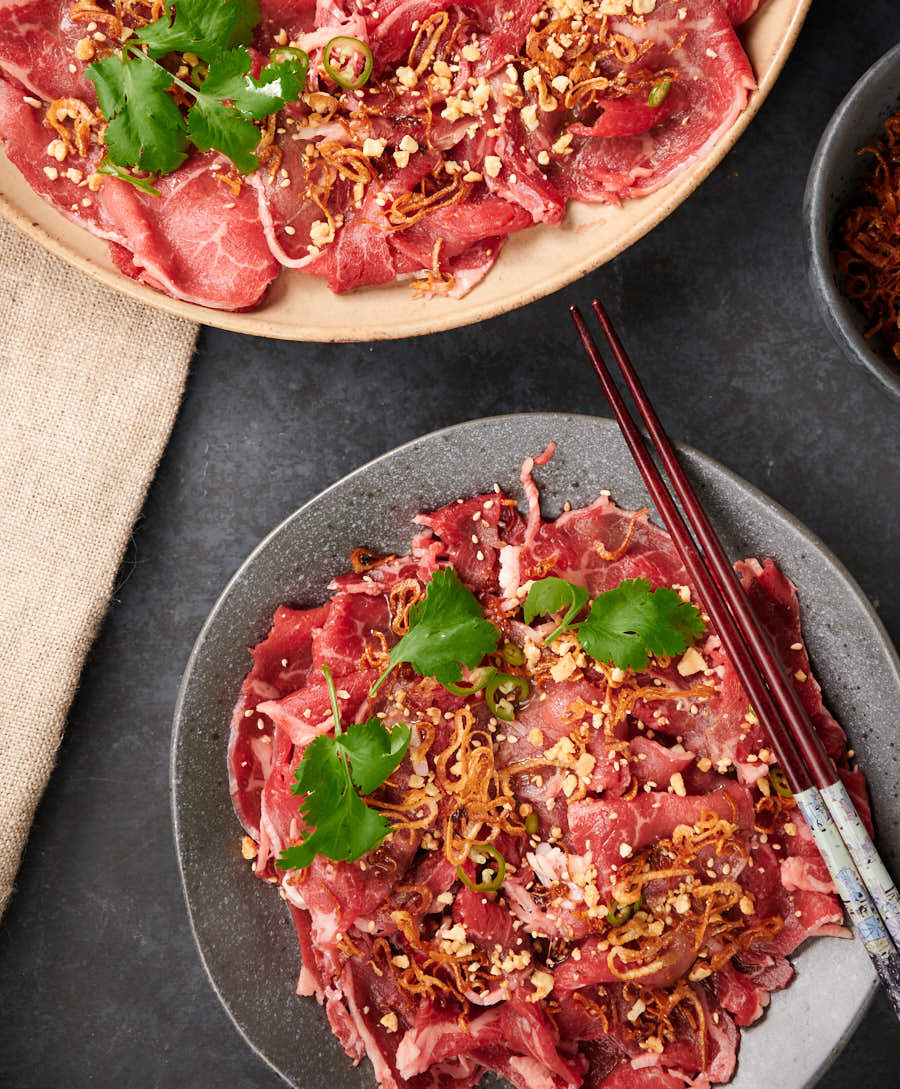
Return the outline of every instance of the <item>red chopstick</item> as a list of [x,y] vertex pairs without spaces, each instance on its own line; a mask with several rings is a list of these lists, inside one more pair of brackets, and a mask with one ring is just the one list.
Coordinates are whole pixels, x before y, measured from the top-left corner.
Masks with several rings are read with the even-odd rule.
[[593,308],[660,459],[706,556],[713,580],[725,598],[740,627],[755,662],[762,665],[766,682],[770,685],[789,727],[788,736],[804,761],[815,786],[821,789],[835,782],[835,770],[801,703],[796,688],[788,679],[768,635],[758,622],[702,506],[687,478],[670,441],[604,309],[598,301],[594,299]]
[[628,446],[662,518],[752,702],[757,715],[832,876],[849,915],[887,991],[896,1012],[900,1015],[900,896],[804,710],[796,692],[752,608],[605,311],[596,299],[592,305],[648,432],[696,536],[696,542],[675,503],[578,310],[573,306],[569,310]]

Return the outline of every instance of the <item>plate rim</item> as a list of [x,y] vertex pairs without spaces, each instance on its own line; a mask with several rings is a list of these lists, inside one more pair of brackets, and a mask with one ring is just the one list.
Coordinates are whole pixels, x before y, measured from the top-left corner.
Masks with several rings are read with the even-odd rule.
[[[658,191],[634,202],[666,194],[652,214],[629,227],[612,246],[558,273],[529,288],[508,291],[502,298],[463,310],[455,305],[442,311],[428,310],[421,316],[391,323],[390,327],[374,322],[352,327],[337,327],[304,320],[281,323],[266,317],[265,301],[257,311],[233,312],[212,309],[173,299],[124,275],[113,266],[81,252],[52,234],[46,222],[69,223],[47,203],[42,208],[43,216],[39,222],[0,191],[0,216],[45,250],[114,291],[170,315],[225,330],[287,341],[334,343],[392,340],[441,332],[475,324],[512,311],[562,289],[624,252],[667,218],[706,180],[744,133],[773,88],[797,40],[813,0],[795,0],[782,37],[765,74],[734,124],[700,160]],[[402,283],[387,286],[402,291]],[[9,164],[0,146],[0,159]],[[279,276],[292,270],[281,270]]]
[[[191,933],[206,976],[227,1016],[247,1045],[288,1085],[296,1085],[250,1037],[221,990],[209,966],[198,931],[189,894],[181,841],[177,763],[187,693],[195,666],[203,651],[207,636],[236,585],[262,552],[296,519],[302,517],[309,507],[379,464],[420,444],[484,425],[513,421],[541,421],[550,423],[556,419],[575,420],[603,427],[613,434],[619,434],[616,422],[608,417],[582,413],[545,412],[502,413],[474,418],[428,432],[382,453],[347,473],[309,498],[267,532],[239,565],[217,597],[201,627],[187,659],[178,690],[174,709],[169,754],[169,793],[171,822],[177,865]],[[820,553],[835,570],[862,608],[881,641],[900,690],[900,654],[872,603],[839,557],[811,530],[783,505],[736,472],[691,444],[674,442],[677,450],[723,476],[788,523],[807,545]],[[879,985],[874,974],[868,989],[855,1013],[822,1062],[799,1089],[812,1089],[834,1062],[853,1035],[871,1004]]]

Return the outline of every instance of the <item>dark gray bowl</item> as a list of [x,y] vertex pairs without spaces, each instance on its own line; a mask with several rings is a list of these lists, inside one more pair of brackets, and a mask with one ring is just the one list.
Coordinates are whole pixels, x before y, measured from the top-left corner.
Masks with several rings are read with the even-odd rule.
[[[557,414],[532,414],[478,420],[422,437],[360,468],[299,509],[262,542],[229,583],[203,627],[186,668],[176,708],[172,748],[171,785],[176,844],[190,918],[203,962],[220,999],[249,1044],[292,1085],[302,1089],[375,1089],[370,1064],[352,1068],[314,1001],[294,995],[300,958],[288,911],[273,889],[254,878],[239,851],[240,830],[228,794],[225,753],[231,709],[251,660],[245,649],[263,636],[280,601],[306,607],[323,601],[330,578],[346,569],[349,552],[360,543],[380,551],[403,550],[410,542],[414,514],[499,484],[518,497],[520,460],[555,439],[560,445],[551,463],[537,472],[545,512],[555,516],[566,502],[586,504],[605,486],[626,507],[649,505],[646,491],[615,425],[609,420]],[[900,864],[900,805],[896,713],[900,700],[900,664],[874,611],[839,562],[788,513],[727,469],[694,450],[684,450],[686,467],[730,556],[773,556],[800,587],[807,644],[828,703],[848,731],[871,783],[882,849],[895,872]],[[799,1089],[811,1086],[848,1038],[872,993],[874,976],[864,950],[852,941],[821,940],[808,943],[794,960],[798,975],[786,992],[774,994],[766,1017],[744,1034],[738,1073],[730,1089]]]
[[832,257],[835,224],[841,212],[853,202],[863,178],[873,164],[872,156],[857,156],[857,150],[881,137],[883,123],[900,107],[900,47],[898,43],[861,77],[838,107],[823,134],[812,162],[804,197],[804,230],[808,273],[814,295],[831,333],[852,362],[862,367],[888,392],[900,399],[900,365],[885,341],[877,336],[867,340],[864,335],[869,323],[862,308],[844,295],[840,288]]

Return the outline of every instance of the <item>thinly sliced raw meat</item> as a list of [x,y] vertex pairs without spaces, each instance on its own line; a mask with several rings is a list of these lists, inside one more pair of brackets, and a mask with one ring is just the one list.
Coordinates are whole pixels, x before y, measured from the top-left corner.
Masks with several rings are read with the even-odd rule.
[[384,229],[386,205],[411,192],[435,167],[437,160],[435,153],[414,155],[406,167],[397,170],[377,187],[369,186],[359,209],[345,206],[343,225],[336,238],[325,250],[324,267],[327,271],[329,285],[334,292],[341,293],[367,283],[388,283],[398,276],[397,262],[388,242],[389,232]]
[[455,569],[463,581],[484,591],[498,586],[499,551],[504,546],[498,529],[504,516],[504,494],[489,493],[473,497],[460,504],[453,503],[431,514],[417,515],[416,523],[429,528],[442,545],[437,555]]
[[302,34],[311,32],[316,27],[317,5],[316,0],[260,0],[262,20],[254,36],[254,46],[267,53],[275,46],[297,38]]
[[746,106],[748,95],[757,86],[752,69],[720,0],[663,0],[647,18],[647,31],[624,22],[615,22],[615,29],[638,42],[649,34],[656,44],[631,65],[632,69],[660,70],[675,67],[678,71],[665,100],[667,116],[643,135],[588,138],[567,159],[551,167],[550,178],[567,198],[614,202],[655,191],[712,147]]
[[157,182],[161,197],[152,197],[117,179],[105,180],[98,196],[102,210],[127,242],[113,251],[113,259],[124,274],[182,300],[217,309],[248,310],[259,303],[280,268],[270,252],[259,218],[256,194],[245,184],[237,195],[217,177],[217,167],[226,172],[228,163],[213,153],[196,156]]
[[[302,132],[304,117],[291,111],[285,114],[285,132],[276,136],[275,147],[278,153],[276,170],[265,168],[251,176],[250,182],[258,192],[259,216],[272,254],[280,264],[288,268],[305,269],[313,265],[319,255],[311,236],[313,224],[323,219],[322,208],[304,194],[308,176],[302,139],[293,139],[297,132]],[[286,177],[289,182],[287,186],[281,184]]]
[[84,64],[76,58],[75,48],[79,40],[89,36],[88,21],[76,21],[69,18],[73,4],[68,0],[0,0],[0,74],[40,99],[48,102],[60,98],[79,98],[91,106],[96,105],[96,93],[92,83],[84,77]]
[[99,237],[122,244],[126,238],[125,231],[106,213],[98,193],[88,187],[88,180],[102,157],[101,149],[92,141],[85,155],[80,155],[75,148],[60,161],[48,153],[48,146],[58,135],[42,123],[47,106],[0,76],[0,137],[7,155],[36,192],[67,218],[85,227]]
[[741,25],[749,19],[756,11],[760,7],[762,0],[720,0],[724,7],[733,25],[737,26]]
[[718,792],[701,796],[679,796],[675,794],[655,792],[643,793],[631,800],[592,801],[588,800],[573,802],[569,809],[569,824],[574,845],[582,853],[590,851],[601,875],[597,885],[604,891],[608,890],[613,869],[621,864],[623,858],[637,853],[657,840],[670,837],[678,825],[694,825],[705,812],[713,812],[749,831],[753,823],[753,804],[748,792],[733,782],[726,782]]
[[683,1079],[670,1074],[660,1067],[647,1067],[636,1069],[628,1062],[623,1062],[606,1078],[600,1084],[598,1089],[683,1089],[684,1083]]
[[458,299],[463,297],[483,280],[497,260],[505,242],[505,236],[487,238],[475,243],[460,255],[452,258],[449,263],[448,272],[453,278],[453,284],[447,293],[449,297]]
[[387,240],[390,248],[402,262],[411,262],[416,269],[431,269],[435,252],[438,257],[438,267],[435,271],[454,274],[454,283],[466,261],[474,257],[476,266],[481,262],[480,254],[487,252],[477,248],[484,242],[492,243],[498,234],[501,238],[531,225],[532,220],[521,206],[487,194],[476,199],[438,210],[425,216],[415,225],[390,235]]
[[[600,593],[633,576],[694,596],[670,540],[639,512],[622,511],[608,498],[544,521],[532,472],[553,454],[552,446],[525,462],[521,478],[532,506],[526,522],[498,489],[420,515],[409,555],[375,558],[375,567],[334,578],[329,603],[316,610],[279,609],[271,633],[258,647],[233,718],[230,769],[237,813],[256,842],[255,873],[279,887],[292,912],[304,961],[297,993],[320,997],[333,1031],[354,1063],[368,1055],[383,1089],[470,1089],[489,1068],[519,1089],[707,1089],[734,1074],[740,1028],[754,1023],[794,973],[787,956],[810,936],[847,934],[831,881],[793,799],[772,790],[771,757],[715,632],[711,629],[680,659],[651,659],[644,671],[617,670],[582,653],[573,634],[545,644],[555,619],[524,621],[525,583],[553,573]],[[333,671],[342,726],[374,716],[389,728],[409,722],[413,742],[391,778],[364,801],[400,823],[377,847],[351,863],[319,856],[303,871],[281,871],[277,857],[305,835],[293,786],[306,746],[335,727],[323,666]],[[424,590],[436,571],[451,564],[498,630],[503,652],[485,659],[526,679],[528,692],[508,722],[480,691],[454,693],[403,663],[375,693],[372,686],[403,628],[396,594]],[[800,692],[832,745],[853,794],[864,792],[862,776],[848,767],[842,733],[826,713],[803,647],[796,590],[770,561],[739,566],[753,603],[790,668],[804,673]]]

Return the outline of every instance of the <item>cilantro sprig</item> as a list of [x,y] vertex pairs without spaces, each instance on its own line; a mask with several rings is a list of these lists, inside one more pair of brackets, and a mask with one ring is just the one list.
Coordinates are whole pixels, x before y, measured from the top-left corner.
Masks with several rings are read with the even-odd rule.
[[372,793],[389,777],[402,761],[410,742],[411,730],[407,724],[397,724],[390,730],[376,716],[342,730],[333,677],[327,665],[322,668],[328,688],[334,720],[334,735],[322,734],[308,744],[296,769],[291,792],[302,797],[300,815],[306,830],[303,841],[283,850],[276,863],[283,870],[305,869],[318,854],[337,861],[354,861],[379,844],[391,830],[391,825],[382,813],[366,805],[361,796]]
[[484,617],[482,608],[472,592],[464,586],[453,567],[435,571],[427,587],[425,596],[409,610],[409,630],[391,650],[389,666],[371,689],[373,696],[392,669],[402,662],[408,662],[421,676],[431,676],[444,685],[460,682],[462,678],[462,666],[471,669],[479,665],[484,656],[496,650],[500,637],[498,629]]
[[597,661],[608,662],[621,669],[642,670],[648,665],[650,655],[670,656],[682,653],[704,633],[705,625],[696,606],[681,600],[677,592],[666,586],[653,590],[647,578],[624,580],[616,587],[597,596],[593,601],[587,618],[575,624],[574,619],[590,597],[585,589],[558,578],[548,578],[533,583],[524,604],[525,620],[529,623],[537,616],[567,610],[558,627],[545,641],[548,645],[562,629],[575,631],[583,649]]
[[251,59],[246,49],[240,47],[220,56],[210,63],[208,76],[198,89],[176,80],[196,101],[187,114],[187,134],[190,141],[202,151],[218,150],[231,159],[241,172],[250,173],[259,165],[258,157],[253,153],[260,140],[260,132],[252,122],[262,120],[299,96],[303,88],[306,72],[295,58],[267,65],[256,79],[250,75]]
[[133,53],[125,47],[120,58],[113,53],[90,65],[85,74],[95,85],[101,110],[107,121],[105,140],[109,159],[119,167],[134,166],[151,173],[167,173],[177,168],[186,158],[188,142],[186,123],[174,99],[167,92],[174,80],[172,74],[139,52]]
[[139,29],[134,36],[142,43],[147,45],[151,56],[160,57],[171,52],[189,52],[209,62],[224,50],[250,44],[252,31],[262,18],[258,0],[174,0],[174,15],[165,16]]
[[524,604],[524,620],[530,625],[536,616],[551,615],[566,609],[565,614],[556,628],[544,641],[549,646],[561,632],[569,628],[589,598],[589,592],[584,588],[557,577],[547,577],[533,583]]
[[637,670],[647,667],[649,655],[670,656],[682,653],[704,633],[705,625],[696,606],[681,599],[677,592],[667,586],[652,590],[647,578],[626,580],[594,599],[588,618],[578,627],[580,645],[595,659],[609,661],[620,668]]
[[[107,161],[120,168],[135,167],[152,174],[166,174],[180,167],[192,145],[203,151],[217,150],[229,158],[243,174],[257,169],[260,160],[254,152],[261,135],[254,122],[261,121],[299,97],[305,86],[309,60],[302,51],[266,65],[257,78],[250,74],[252,60],[245,46],[261,14],[257,0],[178,0],[173,13],[140,29],[120,50],[89,65],[85,74],[96,86],[100,108],[107,122],[105,137]],[[193,83],[179,77],[158,61],[173,52],[191,54],[207,63],[195,66]],[[177,89],[189,107],[184,114],[171,92]],[[119,170],[118,176],[136,183],[141,181]]]

